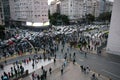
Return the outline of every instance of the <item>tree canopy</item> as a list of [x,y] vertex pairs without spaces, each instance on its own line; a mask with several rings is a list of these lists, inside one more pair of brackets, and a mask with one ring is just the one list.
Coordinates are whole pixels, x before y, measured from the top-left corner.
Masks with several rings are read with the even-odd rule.
[[50,23],[53,25],[62,25],[60,24],[68,25],[69,24],[69,20],[68,16],[59,14],[60,13],[55,13],[51,15],[50,16]]
[[88,22],[89,23],[93,22],[95,19],[95,18],[92,14],[88,14],[87,13],[86,18]]
[[110,21],[111,19],[111,12],[103,12],[105,13],[101,13],[98,17],[97,20],[100,21]]

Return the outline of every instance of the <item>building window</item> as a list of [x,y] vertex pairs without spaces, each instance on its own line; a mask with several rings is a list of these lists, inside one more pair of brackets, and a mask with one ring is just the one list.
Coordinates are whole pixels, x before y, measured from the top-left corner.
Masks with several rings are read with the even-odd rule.
[[37,15],[34,16],[37,17]]
[[1,18],[3,18],[3,15],[1,13]]

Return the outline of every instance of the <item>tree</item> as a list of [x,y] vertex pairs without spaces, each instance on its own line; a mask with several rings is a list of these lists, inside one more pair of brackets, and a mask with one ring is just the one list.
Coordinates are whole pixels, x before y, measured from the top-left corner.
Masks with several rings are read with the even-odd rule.
[[68,16],[64,15],[60,16],[62,17],[62,20],[63,24],[69,24],[69,20]]
[[48,10],[48,17],[50,20],[50,10]]
[[105,13],[101,13],[98,17],[97,20],[100,21],[109,21],[110,23],[111,17],[111,12],[103,12]]
[[69,20],[68,16],[59,14],[60,13],[54,13],[54,14],[50,16],[50,23],[53,25],[65,24],[65,25],[69,24]]
[[95,17],[91,14],[87,14],[86,16],[86,20],[89,24],[95,20]]

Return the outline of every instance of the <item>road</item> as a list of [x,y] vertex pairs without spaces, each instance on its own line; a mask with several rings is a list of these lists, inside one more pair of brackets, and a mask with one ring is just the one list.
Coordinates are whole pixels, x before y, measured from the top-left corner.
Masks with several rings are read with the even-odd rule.
[[[75,49],[71,49],[70,52],[71,53],[73,54],[75,52],[77,54],[76,61],[78,64],[88,66],[94,71],[101,74],[111,78],[113,80],[120,80],[120,68],[119,70],[120,66],[120,56],[118,56],[107,54],[106,53],[101,55],[102,56],[99,56],[95,54],[91,54],[87,53],[87,55],[86,59],[84,53],[79,51],[80,50]],[[65,46],[65,48],[64,53],[67,52],[67,50],[65,50],[69,47]],[[61,53],[59,50],[58,52],[59,56],[61,54],[63,54],[63,53]],[[59,47],[62,48],[62,46]]]
[[[70,47],[67,46],[69,45],[65,45],[65,47],[63,51],[63,53],[61,53],[61,51],[62,45],[59,45],[59,50],[55,53],[57,54],[57,58],[61,58],[59,59],[63,58],[65,53],[67,52],[69,55],[70,52],[73,56],[74,51],[76,54],[76,61],[78,64],[90,67],[91,69],[92,70],[105,76],[109,77],[113,80],[120,80],[120,68],[119,70],[120,66],[120,56],[118,56],[106,54],[99,56],[95,54],[91,54],[87,53],[87,57],[85,57],[84,53],[79,51],[79,50],[72,48],[71,50]],[[8,61],[7,60],[8,64],[15,62],[16,60],[20,60],[30,57],[34,56],[32,55],[34,54],[30,55],[29,55],[22,57],[16,58]],[[67,47],[68,48],[70,49],[69,54],[67,51]]]

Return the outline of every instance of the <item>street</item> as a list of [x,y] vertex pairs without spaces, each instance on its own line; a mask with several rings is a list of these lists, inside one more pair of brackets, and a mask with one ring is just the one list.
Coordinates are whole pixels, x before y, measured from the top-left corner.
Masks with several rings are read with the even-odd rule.
[[[77,58],[77,63],[81,65],[89,66],[92,70],[96,72],[106,76],[112,78],[112,80],[120,80],[120,76],[119,78],[120,72],[120,68],[119,70],[120,66],[120,62],[117,61],[120,61],[120,56],[118,57],[117,55],[117,57],[113,55],[114,59],[113,57],[112,59],[110,54],[105,54],[105,56],[103,55],[99,56],[95,54],[89,54],[88,52],[87,57],[86,59],[84,53],[79,51],[80,50],[75,49],[71,49],[70,52],[71,53],[73,54],[74,52],[77,53],[77,57],[76,60]],[[66,50],[67,46],[66,45],[64,52],[66,52]],[[62,53],[60,51],[59,50],[58,54]],[[62,47],[61,45],[60,47]],[[115,62],[116,61],[118,62]]]

